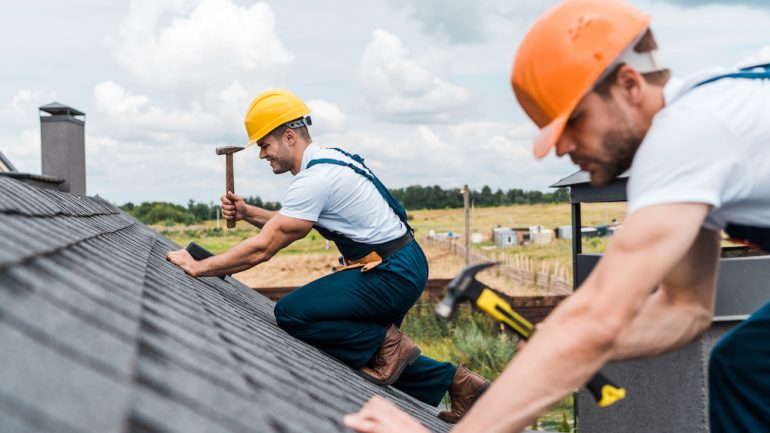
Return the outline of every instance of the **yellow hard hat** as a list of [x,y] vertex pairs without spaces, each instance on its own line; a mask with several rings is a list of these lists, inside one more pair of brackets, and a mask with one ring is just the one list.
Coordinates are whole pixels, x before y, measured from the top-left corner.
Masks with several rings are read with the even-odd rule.
[[303,118],[311,111],[301,99],[292,93],[285,90],[274,89],[263,92],[254,99],[247,110],[245,118],[245,125],[249,140],[247,147],[253,144],[281,125],[297,119],[303,119],[302,125],[288,125],[293,128],[304,125],[309,125],[309,121],[305,122]]

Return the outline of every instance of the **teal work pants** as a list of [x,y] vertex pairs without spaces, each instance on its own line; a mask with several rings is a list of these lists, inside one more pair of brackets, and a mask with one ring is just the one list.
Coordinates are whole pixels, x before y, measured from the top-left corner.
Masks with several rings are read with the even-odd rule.
[[[280,300],[275,307],[275,317],[279,326],[293,336],[315,346],[354,369],[359,369],[367,365],[380,348],[385,336],[385,327],[392,323],[400,325],[406,313],[419,298],[427,281],[428,271],[427,260],[418,244],[413,241],[372,270],[364,273],[357,269],[351,269],[330,274],[293,291]],[[414,363],[407,367],[393,386],[426,403],[436,406],[440,403],[454,376],[456,367],[450,363],[437,361],[421,355]]]
[[712,433],[770,432],[770,304],[769,302],[728,333],[715,345],[710,356],[709,373],[709,392],[710,428]]

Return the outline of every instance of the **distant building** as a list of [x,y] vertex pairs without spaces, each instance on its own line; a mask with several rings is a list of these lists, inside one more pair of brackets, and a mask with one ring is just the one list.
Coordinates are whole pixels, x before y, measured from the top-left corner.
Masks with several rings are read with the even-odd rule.
[[515,230],[510,228],[494,228],[493,233],[494,241],[497,247],[502,248],[512,246],[514,246],[518,244],[517,234]]

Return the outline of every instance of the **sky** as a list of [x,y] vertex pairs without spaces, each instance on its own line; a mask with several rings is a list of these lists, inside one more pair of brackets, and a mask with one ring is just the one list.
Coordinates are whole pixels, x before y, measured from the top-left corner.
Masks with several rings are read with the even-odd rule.
[[[243,116],[252,98],[268,88],[285,88],[299,95],[311,107],[313,141],[321,146],[340,147],[361,155],[387,186],[432,185],[456,187],[548,190],[548,186],[577,170],[568,159],[551,157],[536,162],[530,148],[536,129],[516,103],[510,85],[510,71],[518,43],[536,18],[555,3],[551,0],[333,0],[322,2],[301,1],[203,0],[0,0],[0,149],[22,172],[41,173],[39,107],[56,100],[86,113],[87,192],[119,204],[130,201],[217,202],[224,189],[224,160],[214,152],[217,146],[246,144]],[[700,0],[631,0],[633,5],[653,15],[652,27],[660,46],[659,59],[679,77],[710,67],[729,67],[770,60],[770,2],[761,0],[726,1]],[[259,160],[256,146],[235,155],[236,193],[281,201],[292,174],[274,175],[265,161]]]

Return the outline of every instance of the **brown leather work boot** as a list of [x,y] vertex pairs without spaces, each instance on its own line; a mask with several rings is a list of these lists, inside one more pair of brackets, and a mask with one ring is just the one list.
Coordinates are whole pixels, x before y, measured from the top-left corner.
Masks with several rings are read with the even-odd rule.
[[451,411],[443,411],[439,413],[438,417],[443,420],[450,423],[457,423],[491,384],[481,376],[471,371],[461,364],[457,368],[455,375],[449,388],[449,394],[451,401]]
[[361,376],[371,382],[383,386],[388,386],[395,382],[400,376],[404,369],[418,358],[421,352],[414,342],[407,336],[400,331],[395,325],[391,324],[386,329],[387,332],[384,340],[379,350],[376,354],[373,359],[372,365],[363,368],[358,371]]

